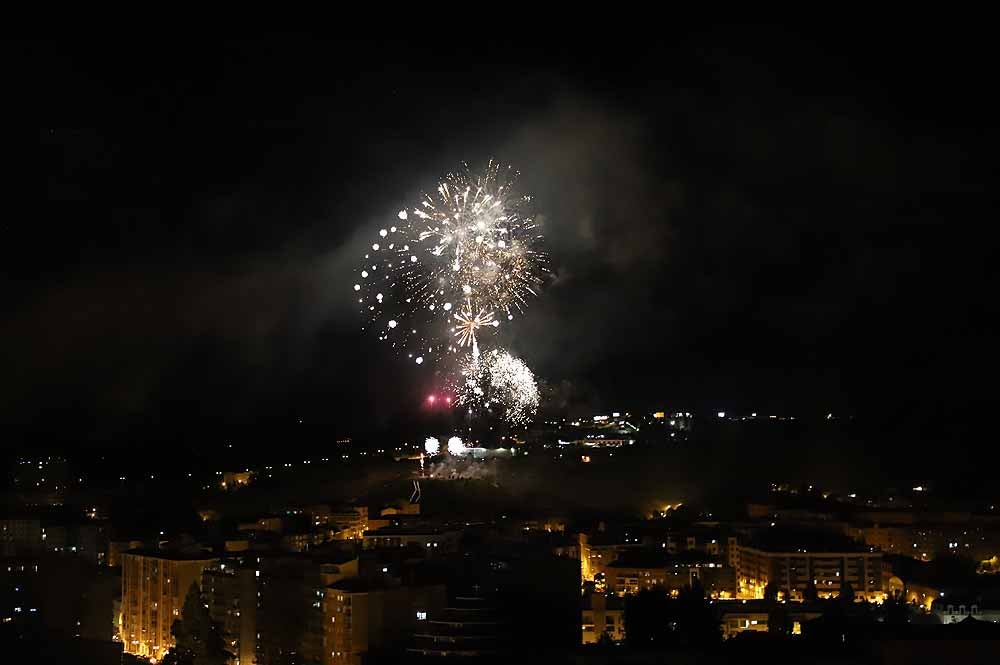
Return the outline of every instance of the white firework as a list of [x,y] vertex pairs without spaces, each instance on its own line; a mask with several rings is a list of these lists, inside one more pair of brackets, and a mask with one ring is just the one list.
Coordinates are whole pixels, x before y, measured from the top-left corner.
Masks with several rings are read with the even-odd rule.
[[428,437],[425,441],[424,446],[425,452],[431,455],[437,454],[440,449],[440,443],[438,439],[434,437]]
[[486,326],[498,327],[499,322],[495,320],[493,312],[488,312],[480,307],[478,314],[473,314],[472,304],[467,303],[467,307],[458,313],[453,315],[458,324],[454,329],[454,335],[457,339],[460,347],[471,346],[473,357],[478,357],[479,353],[476,333],[480,328]]
[[[482,173],[473,175],[467,168],[442,180],[433,194],[425,194],[417,206],[399,211],[393,224],[381,229],[360,267],[353,287],[359,294],[358,303],[370,329],[397,351],[432,360],[469,346],[474,353],[478,348],[477,332],[487,325],[498,328],[497,312],[505,315],[508,321],[523,311],[538,292],[549,271],[540,231],[529,210],[530,196],[515,193],[516,171],[492,161]],[[466,303],[460,313],[452,311]]]
[[513,425],[527,424],[536,414],[539,402],[539,393],[533,373],[523,361],[505,351],[493,349],[477,357],[473,357],[463,364],[460,376],[455,385],[456,403],[471,409],[502,410],[505,419]]
[[456,436],[453,436],[448,439],[447,448],[448,452],[453,455],[460,455],[465,453],[466,449],[462,439]]

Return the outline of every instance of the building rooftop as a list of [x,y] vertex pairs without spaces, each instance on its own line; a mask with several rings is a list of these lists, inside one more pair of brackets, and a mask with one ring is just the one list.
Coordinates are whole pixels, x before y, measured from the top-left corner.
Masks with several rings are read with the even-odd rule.
[[949,605],[956,608],[962,605],[969,607],[975,604],[980,611],[987,610],[1000,610],[1000,593],[994,591],[985,593],[964,592],[956,593],[945,593],[945,595],[935,599],[933,603],[933,609],[936,611],[945,612]]
[[335,582],[327,586],[326,588],[349,593],[364,593],[381,590],[398,586],[398,584],[393,584],[386,580],[373,579],[350,578]]
[[198,550],[163,550],[148,548],[136,548],[124,552],[121,554],[136,555],[152,558],[175,561],[212,561],[220,558],[218,555],[210,551]]
[[827,552],[844,553],[870,553],[870,548],[840,534],[828,531],[818,531],[765,528],[756,532],[751,539],[747,546],[764,551],[780,553],[823,553]]
[[645,549],[643,550],[629,550],[621,552],[616,560],[609,564],[608,567],[621,568],[662,568],[678,566],[694,566],[703,565],[711,562],[711,557],[699,551],[686,551],[674,554],[670,554],[662,551]]
[[441,529],[427,526],[411,525],[390,525],[373,530],[364,531],[364,536],[408,536],[431,535],[442,535],[447,532]]
[[[625,599],[614,594],[604,595],[605,609],[608,610],[623,610],[625,606]],[[584,595],[582,609],[585,610],[589,610],[593,609],[594,594],[588,594],[590,593]]]
[[340,580],[329,585],[326,588],[347,593],[365,593],[390,589],[396,589],[405,587],[410,588],[421,588],[436,585],[428,584],[408,584],[404,585],[391,578],[347,578],[349,579]]

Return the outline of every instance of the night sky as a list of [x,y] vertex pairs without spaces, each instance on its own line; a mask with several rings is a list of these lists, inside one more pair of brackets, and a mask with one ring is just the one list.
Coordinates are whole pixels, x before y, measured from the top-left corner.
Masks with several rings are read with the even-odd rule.
[[493,157],[515,164],[543,217],[556,279],[513,332],[511,346],[571,409],[666,408],[820,414],[830,411],[879,420],[894,446],[947,439],[960,454],[972,454],[989,434],[977,414],[990,412],[995,397],[997,309],[994,56],[985,36],[927,26],[919,30],[829,31],[750,28],[712,29],[631,39],[537,37],[526,43],[420,42],[347,43],[297,36],[247,42],[99,41],[8,43],[7,105],[18,116],[7,162],[28,177],[1,217],[0,419],[10,433],[62,432],[84,442],[157,427],[207,427],[305,421],[352,431],[406,421],[433,384],[433,374],[397,359],[360,331],[362,321],[353,304],[353,271],[378,226],[464,160],[474,167]]

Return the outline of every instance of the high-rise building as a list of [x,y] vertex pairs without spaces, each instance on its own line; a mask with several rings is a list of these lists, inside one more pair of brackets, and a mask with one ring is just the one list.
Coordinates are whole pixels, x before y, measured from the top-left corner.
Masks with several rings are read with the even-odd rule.
[[358,562],[352,553],[328,553],[318,554],[301,554],[285,553],[262,556],[254,560],[261,577],[257,578],[257,623],[260,628],[257,634],[257,663],[293,661],[309,665],[318,665],[328,658],[324,644],[326,628],[323,606],[326,586],[358,575]]
[[211,618],[220,626],[226,650],[233,655],[233,665],[251,665],[255,662],[257,642],[257,591],[258,569],[238,560],[229,560],[205,569],[202,574],[202,592],[208,607]]
[[0,518],[0,556],[14,556],[37,552],[42,549],[42,531],[41,522],[38,518],[24,517]]
[[474,659],[478,662],[496,662],[508,654],[510,649],[509,628],[497,609],[487,599],[476,596],[461,596],[455,598],[444,607],[428,615],[430,618],[418,616],[425,624],[415,631],[413,645],[407,650],[420,662],[432,662]]
[[122,610],[120,635],[127,653],[160,660],[174,643],[170,630],[174,620],[180,617],[186,595],[193,584],[199,586],[204,569],[217,563],[218,559],[202,552],[177,552],[153,550],[135,550],[121,553],[122,573]]
[[675,556],[655,551],[627,551],[606,567],[606,590],[620,596],[636,594],[645,589],[660,587],[677,594],[684,587],[699,583],[708,596],[717,599],[733,598],[736,594],[736,576],[733,568],[710,560],[699,552],[690,551]]
[[106,534],[104,525],[89,520],[85,522],[43,522],[41,527],[42,551],[68,553],[85,559],[91,563],[97,565],[104,563],[106,554]]
[[793,600],[800,600],[810,583],[815,586],[819,597],[834,597],[839,595],[845,584],[849,584],[857,597],[879,602],[884,596],[882,585],[882,554],[850,542],[831,538],[827,540],[810,536],[799,537],[783,535],[777,538],[760,538],[752,545],[738,545],[737,576],[740,598],[762,598],[767,585],[772,582],[779,592]]
[[326,587],[323,603],[324,628],[323,633],[324,665],[359,664],[372,654],[400,652],[411,639],[419,626],[441,612],[446,603],[445,585],[411,586],[387,586],[375,581],[356,579],[346,579]]

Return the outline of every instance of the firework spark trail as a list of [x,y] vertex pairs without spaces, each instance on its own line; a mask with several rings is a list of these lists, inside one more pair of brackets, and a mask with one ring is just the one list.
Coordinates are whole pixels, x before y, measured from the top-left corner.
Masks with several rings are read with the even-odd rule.
[[455,328],[454,334],[458,339],[459,346],[471,346],[472,356],[476,360],[479,356],[479,350],[476,333],[480,327],[489,325],[494,327],[499,326],[499,322],[494,319],[494,313],[481,308],[477,314],[473,315],[471,305],[467,302],[467,308],[453,316],[460,323]]

